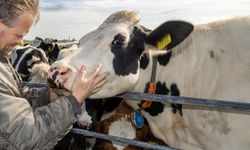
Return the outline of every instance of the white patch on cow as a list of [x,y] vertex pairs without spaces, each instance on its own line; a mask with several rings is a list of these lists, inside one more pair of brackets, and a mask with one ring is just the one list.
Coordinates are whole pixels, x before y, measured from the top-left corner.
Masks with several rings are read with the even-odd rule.
[[48,71],[50,67],[51,66],[45,63],[38,63],[40,64],[36,64],[30,69],[27,70],[30,72],[30,82],[46,83],[47,83]]
[[58,60],[59,60],[63,58],[74,51],[78,49],[78,46],[75,44],[70,47],[69,48],[65,48],[61,49],[58,55],[57,61]]
[[72,41],[74,42],[66,42],[60,43],[62,42],[57,42],[57,44],[60,50],[61,49],[65,49],[66,47],[66,49],[71,48],[75,48],[75,45],[77,49],[78,46],[76,45],[80,44],[76,41]]
[[32,46],[36,47],[40,46],[40,45],[43,40],[44,39],[39,38],[35,38],[35,39],[32,44]]
[[[130,139],[134,139],[136,137],[135,133],[136,133],[135,129],[130,121],[128,121],[121,119],[123,120],[120,120],[113,122],[112,123],[109,127],[109,130],[108,135],[116,136],[121,137],[127,138]],[[112,141],[114,148],[115,146],[118,150],[122,150],[125,147],[129,145],[121,143],[113,142]]]
[[81,106],[82,111],[80,115],[79,113],[76,117],[77,117],[77,122],[83,126],[90,126],[92,124],[92,120],[91,117],[86,110],[85,106],[86,107],[85,103],[84,102]]
[[37,62],[41,60],[39,57],[33,56],[32,55],[32,59],[28,60],[26,64],[28,65],[26,66],[31,66],[33,64],[31,63]]
[[116,113],[116,110],[114,110],[110,112],[104,112],[100,120],[101,120],[101,121],[109,118],[114,114]]

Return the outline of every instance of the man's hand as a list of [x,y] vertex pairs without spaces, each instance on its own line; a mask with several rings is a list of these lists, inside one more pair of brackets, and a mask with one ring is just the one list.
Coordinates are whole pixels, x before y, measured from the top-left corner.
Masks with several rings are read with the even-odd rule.
[[106,78],[107,77],[109,73],[106,72],[102,73],[101,74],[101,69],[102,65],[100,64],[98,64],[93,71],[89,74],[88,78],[85,77],[86,71],[87,68],[84,65],[81,67],[75,82],[74,83],[72,89],[72,94],[81,105],[85,99],[90,95],[94,93],[99,91],[106,82],[107,81]]

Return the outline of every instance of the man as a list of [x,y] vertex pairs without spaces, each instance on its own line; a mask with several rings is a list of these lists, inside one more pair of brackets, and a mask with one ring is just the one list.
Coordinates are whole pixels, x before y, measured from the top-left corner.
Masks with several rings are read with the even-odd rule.
[[[106,81],[107,73],[101,73],[101,65],[98,65],[87,78],[84,76],[86,69],[84,66],[80,69],[77,79],[72,88],[72,95],[58,98],[54,101],[50,102],[49,97],[49,92],[45,90],[41,97],[38,99],[34,99],[38,105],[32,106],[33,103],[31,99],[27,98],[29,94],[20,86],[21,82],[14,70],[11,66],[7,58],[13,47],[18,44],[22,43],[23,37],[27,34],[33,23],[37,21],[39,17],[39,0],[0,0],[0,149],[23,149],[27,150],[30,149],[52,149],[59,139],[61,139],[72,127],[72,125],[76,120],[75,116],[81,112],[80,106],[89,95],[99,90]],[[68,79],[66,75],[64,79]]]

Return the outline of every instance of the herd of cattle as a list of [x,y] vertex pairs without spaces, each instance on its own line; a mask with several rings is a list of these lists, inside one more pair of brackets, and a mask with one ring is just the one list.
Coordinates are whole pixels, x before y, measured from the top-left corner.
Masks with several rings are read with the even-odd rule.
[[[180,96],[229,100],[237,102],[249,102],[250,96],[250,17],[241,17],[194,26],[189,23],[177,20],[165,22],[154,30],[150,30],[140,24],[138,14],[132,11],[119,11],[110,16],[95,30],[83,36],[78,43],[70,43],[60,44],[56,42],[49,43],[37,38],[33,45],[15,47],[11,56],[11,61],[13,66],[25,81],[47,83],[48,79],[56,83],[61,81],[56,81],[55,74],[49,72],[49,67],[67,68],[73,72],[69,80],[74,81],[74,70],[78,70],[83,63],[89,68],[93,68],[95,64],[102,63],[104,71],[110,72],[107,82],[101,90],[90,97],[96,100],[87,99],[83,108],[85,117],[79,119],[78,125],[82,127],[92,123],[88,129],[103,133],[147,142],[151,142],[187,150],[241,149],[242,150],[250,150],[250,114],[246,112],[229,112],[225,110],[219,110],[176,104],[164,104],[156,102],[125,100],[112,97],[125,92],[148,92],[152,81],[155,89],[153,93]],[[142,148],[116,143],[109,141],[97,139],[90,149],[123,150],[133,150]],[[58,149],[77,149],[86,144],[82,140],[86,137],[69,134],[57,145]],[[134,127],[132,115],[136,110],[141,112],[145,120],[145,125],[140,128]],[[72,83],[66,81],[65,89],[69,91]]]

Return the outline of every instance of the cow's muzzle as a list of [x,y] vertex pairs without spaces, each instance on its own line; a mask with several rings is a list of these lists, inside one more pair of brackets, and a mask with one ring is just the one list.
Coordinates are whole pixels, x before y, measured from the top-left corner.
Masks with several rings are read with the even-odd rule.
[[50,87],[53,88],[64,89],[64,84],[70,76],[71,72],[71,69],[70,69],[66,67],[51,67],[48,72],[48,76],[47,80]]

